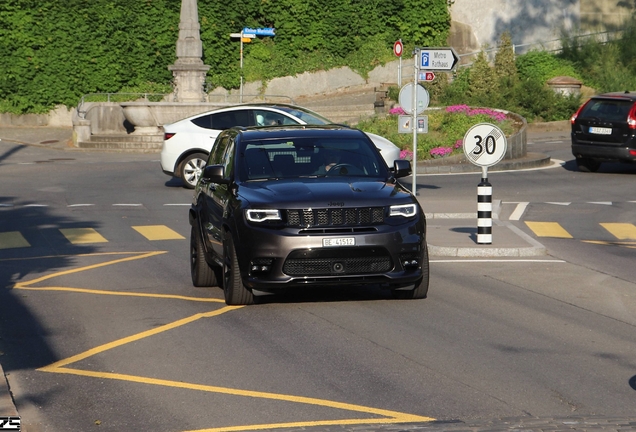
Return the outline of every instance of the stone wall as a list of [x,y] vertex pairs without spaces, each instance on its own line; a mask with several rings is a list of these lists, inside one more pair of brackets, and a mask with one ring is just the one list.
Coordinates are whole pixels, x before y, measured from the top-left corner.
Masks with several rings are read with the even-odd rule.
[[522,53],[529,49],[556,49],[559,45],[558,40],[563,29],[568,32],[580,30],[585,33],[617,30],[621,28],[634,11],[633,2],[622,0],[454,0],[451,10],[452,25],[450,43],[460,54],[475,52],[483,48],[494,48],[505,30],[511,33],[513,44],[517,45],[517,52]]

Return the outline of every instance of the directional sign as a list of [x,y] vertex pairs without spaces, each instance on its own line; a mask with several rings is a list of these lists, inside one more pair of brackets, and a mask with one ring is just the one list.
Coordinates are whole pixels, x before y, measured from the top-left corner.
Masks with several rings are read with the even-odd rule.
[[435,74],[432,72],[420,72],[419,75],[419,81],[431,82],[432,81],[435,79]]
[[481,123],[472,127],[466,132],[463,142],[463,148],[466,158],[472,163],[479,166],[486,167],[493,166],[502,160],[507,150],[507,142],[506,137],[503,131],[495,125],[487,123]]
[[402,40],[399,40],[395,42],[393,47],[393,51],[396,56],[401,57],[403,52],[403,45],[401,41]]
[[258,36],[275,36],[275,29],[273,28],[247,28],[247,27],[243,29],[243,37],[247,37],[248,34],[252,34]]
[[455,67],[459,59],[453,48],[418,48],[419,64],[419,69],[427,71],[438,71],[442,72],[447,71],[452,71]]
[[[412,114],[413,110],[413,83],[406,83],[399,92],[399,103],[403,110],[408,114]],[[430,100],[428,91],[423,87],[417,83],[416,94],[416,113],[419,114],[427,108]]]

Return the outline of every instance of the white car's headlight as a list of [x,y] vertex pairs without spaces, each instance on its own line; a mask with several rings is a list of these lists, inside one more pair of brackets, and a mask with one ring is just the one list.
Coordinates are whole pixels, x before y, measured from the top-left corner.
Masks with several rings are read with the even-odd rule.
[[249,209],[245,211],[247,220],[251,222],[262,222],[270,220],[282,220],[281,217],[280,211],[275,209]]
[[416,204],[407,204],[405,205],[394,205],[390,207],[390,212],[389,216],[414,217],[417,213],[417,208]]

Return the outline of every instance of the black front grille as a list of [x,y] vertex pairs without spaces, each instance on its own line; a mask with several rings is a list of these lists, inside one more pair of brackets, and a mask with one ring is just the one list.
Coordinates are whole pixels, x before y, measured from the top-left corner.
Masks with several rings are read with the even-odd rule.
[[285,263],[283,269],[284,273],[291,276],[316,276],[349,275],[383,273],[388,271],[392,268],[391,257],[365,257],[363,258],[349,258],[341,259],[335,258],[331,259],[327,258],[317,259],[288,259]]
[[305,228],[314,227],[345,226],[350,226],[380,224],[384,222],[385,211],[383,207],[367,207],[363,208],[345,208],[307,209],[297,209],[287,210],[287,226],[292,227],[301,227]]
[[283,266],[283,273],[292,276],[322,276],[359,275],[389,272],[393,267],[393,262],[387,250],[383,248],[373,248],[361,247],[359,248],[324,248],[316,250],[298,250],[291,253],[286,260]]

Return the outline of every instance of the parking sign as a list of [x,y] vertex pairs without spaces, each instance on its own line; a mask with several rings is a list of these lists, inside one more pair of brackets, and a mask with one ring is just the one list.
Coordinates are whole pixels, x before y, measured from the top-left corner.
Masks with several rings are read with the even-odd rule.
[[429,58],[429,53],[424,51],[421,51],[421,63],[420,67],[423,68],[428,68],[429,66],[430,56]]

